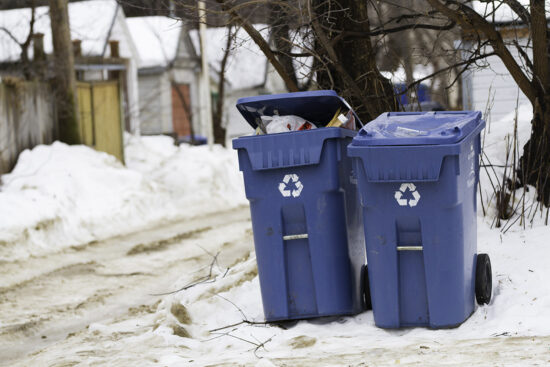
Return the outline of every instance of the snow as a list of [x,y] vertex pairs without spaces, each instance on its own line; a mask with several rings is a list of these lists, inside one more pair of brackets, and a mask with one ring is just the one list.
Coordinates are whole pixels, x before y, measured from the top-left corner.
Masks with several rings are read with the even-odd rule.
[[[181,290],[160,298],[160,303],[152,307],[151,312],[92,323],[88,328],[31,356],[35,365],[69,363],[124,365],[141,364],[145,361],[166,366],[193,365],[236,365],[261,366],[304,365],[373,365],[408,364],[428,366],[451,365],[487,365],[512,366],[545,365],[548,359],[550,293],[548,288],[550,248],[547,244],[550,228],[544,224],[546,211],[533,209],[525,222],[514,222],[519,213],[498,229],[494,222],[495,203],[488,175],[494,180],[502,176],[506,159],[507,140],[513,136],[516,117],[515,112],[489,125],[482,134],[485,164],[499,165],[481,171],[482,196],[478,196],[478,252],[490,254],[493,270],[493,297],[490,305],[478,306],[470,318],[457,328],[438,330],[419,328],[388,330],[376,328],[371,310],[355,316],[302,321],[281,327],[263,324],[264,319],[251,230],[248,222],[226,228],[214,228],[210,236],[189,243],[189,262],[197,256],[197,248],[207,243],[222,255],[211,254],[207,262],[184,268],[180,279],[170,286],[161,284],[158,289]],[[128,168],[124,168],[111,157],[84,147],[69,147],[60,143],[36,148],[23,154],[13,174],[2,176],[3,183],[0,193],[0,235],[27,230],[27,236],[43,240],[43,246],[51,246],[55,239],[68,244],[59,233],[88,236],[93,228],[105,236],[118,230],[129,231],[159,218],[197,213],[203,210],[230,208],[245,202],[242,184],[234,153],[217,146],[212,152],[206,147],[174,147],[170,138],[160,136],[144,138],[126,136]],[[517,113],[518,146],[522,146],[530,134],[531,106],[519,106]],[[60,229],[47,241],[39,233],[49,229],[36,229],[36,222],[57,218],[53,226]],[[17,245],[8,245],[11,250],[21,246],[27,255],[41,253],[35,242],[22,238]],[[526,207],[536,205],[534,189],[525,192]],[[237,261],[228,262],[223,256],[228,252],[243,254]],[[524,190],[517,190],[517,205]]]
[[[267,60],[261,50],[250,38],[244,29],[239,28],[234,41],[230,49],[230,56],[226,68],[226,79],[232,89],[236,90],[256,87],[262,85],[265,79],[267,64]],[[221,64],[226,48],[228,33],[228,29],[225,27],[207,28],[206,33],[207,34],[206,51],[210,65],[218,72],[221,70]],[[198,30],[190,30],[190,36],[196,51],[197,55],[200,55],[200,42]],[[267,41],[269,34],[267,25],[258,24],[254,26]]]
[[[82,40],[81,47],[83,56],[102,55],[109,33],[110,28],[117,11],[123,11],[118,6],[115,0],[90,0],[92,1],[73,2],[69,3],[69,17],[71,32],[71,39]],[[18,43],[23,43],[27,37],[30,30],[31,8],[16,9],[0,11],[0,26],[5,28],[16,38]],[[44,52],[49,53],[53,52],[49,11],[48,5],[35,8],[35,16],[34,33],[44,33]],[[20,59],[21,47],[3,30],[0,34],[0,62],[15,61]],[[32,45],[29,51],[32,59]]]
[[[550,256],[550,247],[546,246],[550,228],[544,225],[541,215],[537,214],[533,223],[524,229],[521,225],[514,225],[506,232],[501,228],[494,228],[494,213],[485,216],[478,210],[478,252],[490,254],[493,268],[493,299],[489,305],[478,306],[472,316],[456,329],[432,330],[425,328],[412,328],[397,330],[386,330],[375,327],[371,310],[353,317],[344,317],[326,321],[319,320],[301,321],[287,330],[273,326],[243,324],[227,327],[245,320],[259,322],[264,321],[254,253],[244,261],[228,269],[214,267],[216,281],[197,285],[187,290],[165,297],[157,309],[156,318],[164,327],[150,333],[164,337],[164,344],[189,348],[186,360],[193,360],[197,365],[218,364],[233,360],[248,365],[272,365],[272,361],[291,355],[295,358],[313,356],[323,360],[332,354],[350,353],[369,345],[381,348],[401,348],[411,344],[455,343],[461,341],[509,337],[550,336],[550,318],[546,311],[550,305],[550,293],[545,285],[550,273],[547,260]],[[505,164],[506,140],[513,136],[515,112],[488,127],[484,134],[485,160],[497,164]],[[193,322],[187,328],[192,338],[181,338],[173,335],[168,326],[174,322],[170,313],[170,306],[175,303],[185,305]],[[521,106],[518,110],[518,135],[520,148],[529,136],[531,113],[530,106]],[[486,207],[494,207],[494,199],[490,197],[486,171],[482,171],[482,186]],[[162,360],[167,365],[177,365],[182,359]],[[533,203],[534,189],[530,188],[527,201]],[[173,286],[177,289],[186,284],[187,279],[183,279]],[[252,343],[259,345],[265,342],[265,347],[256,348]]]
[[137,17],[127,18],[127,23],[140,57],[140,63],[139,67],[144,68],[149,67],[160,66],[164,67],[175,60],[178,47],[182,26],[178,20],[164,16],[151,16],[147,17]]
[[67,247],[95,241],[118,234],[127,233],[152,226],[156,223],[188,217],[245,204],[244,193],[236,161],[236,153],[218,146],[210,150],[206,147],[174,146],[171,137],[139,137],[127,135],[125,152],[127,163],[126,168],[113,157],[84,146],[69,146],[58,141],[50,146],[40,145],[31,150],[25,150],[20,156],[16,166],[12,172],[1,177],[0,196],[0,260],[10,261],[57,251]]

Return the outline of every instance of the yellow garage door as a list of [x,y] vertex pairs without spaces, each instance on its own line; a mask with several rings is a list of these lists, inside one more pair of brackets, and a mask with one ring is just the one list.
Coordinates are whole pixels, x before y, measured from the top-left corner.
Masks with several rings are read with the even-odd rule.
[[124,164],[123,139],[122,112],[120,100],[120,94],[119,83],[116,81],[108,81],[104,82],[79,82],[77,86],[82,142],[87,145],[92,147],[99,151],[105,152],[115,156]]

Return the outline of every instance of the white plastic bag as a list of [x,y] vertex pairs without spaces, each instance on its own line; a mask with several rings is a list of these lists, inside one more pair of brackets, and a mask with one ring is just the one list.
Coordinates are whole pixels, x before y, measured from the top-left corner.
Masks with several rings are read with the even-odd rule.
[[316,128],[314,124],[309,123],[304,119],[298,116],[293,115],[289,115],[281,116],[275,115],[273,116],[261,116],[262,123],[264,124],[267,134],[284,133],[282,132],[297,131],[307,123],[308,129]]

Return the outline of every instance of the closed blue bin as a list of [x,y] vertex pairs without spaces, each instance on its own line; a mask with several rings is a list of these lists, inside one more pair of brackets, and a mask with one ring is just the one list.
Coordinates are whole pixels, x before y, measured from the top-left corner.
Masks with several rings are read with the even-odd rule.
[[[249,201],[264,312],[267,321],[309,318],[322,316],[355,314],[363,310],[361,275],[365,261],[365,248],[356,178],[352,174],[352,163],[346,154],[346,148],[357,132],[333,127],[266,135],[248,136],[233,140],[233,148],[238,150],[239,165],[244,177],[246,195]],[[260,115],[297,115],[315,123],[327,123],[345,102],[333,91],[315,91],[253,97],[240,99],[236,106],[251,126],[255,128]]]
[[483,272],[477,279],[482,283],[485,276],[489,276],[489,284],[481,284],[490,290],[490,268],[480,263],[476,268],[477,247],[476,220],[476,187],[479,177],[480,132],[485,125],[480,112],[411,112],[407,113],[385,113],[365,126],[349,146],[348,153],[354,160],[354,166],[357,172],[364,222],[370,288],[375,324],[384,328],[395,328],[413,326],[426,326],[434,328],[451,327],[461,324],[474,311],[477,267]]

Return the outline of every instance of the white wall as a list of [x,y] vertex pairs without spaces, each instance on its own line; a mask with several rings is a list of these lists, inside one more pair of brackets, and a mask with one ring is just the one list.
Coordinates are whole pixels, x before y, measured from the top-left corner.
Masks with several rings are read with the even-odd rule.
[[55,135],[56,125],[53,96],[49,85],[45,83],[31,82],[18,83],[17,87],[6,85],[0,81],[0,174],[8,173],[16,162],[20,152],[26,149],[31,149],[39,144],[49,144],[53,142]]
[[157,134],[173,134],[172,113],[171,86],[168,74],[165,72],[160,74],[144,75],[139,75],[139,89],[140,111],[141,133],[146,135]]
[[223,124],[226,129],[226,146],[231,148],[231,141],[235,138],[246,135],[254,134],[254,130],[242,116],[236,107],[237,99],[264,94],[270,94],[287,93],[286,87],[282,79],[270,63],[266,62],[267,64],[265,78],[265,88],[252,88],[237,90],[230,90],[226,92],[224,103],[224,109]]
[[[516,106],[522,104],[529,103],[527,97],[522,93],[502,62],[497,56],[492,56],[486,59],[487,67],[474,69],[463,75],[463,107],[467,110],[477,110],[482,111],[487,122],[498,121],[507,114],[515,110]],[[522,62],[516,49],[511,47],[510,50],[519,64]],[[486,51],[490,53],[490,48]]]
[[226,128],[226,146],[231,148],[231,141],[235,138],[246,135],[250,135],[254,133],[254,130],[242,116],[236,107],[237,100],[240,98],[254,96],[259,94],[259,90],[249,89],[244,90],[234,91],[229,92],[225,95],[224,106],[224,112],[223,123]]
[[272,94],[285,93],[287,92],[286,86],[283,80],[275,69],[270,63],[266,61],[267,65],[266,69],[265,82],[265,87],[268,92]]
[[[126,65],[127,85],[128,101],[129,105],[128,108],[130,119],[130,129],[132,133],[139,133],[140,125],[140,117],[139,113],[140,109],[139,98],[138,73],[139,55],[133,41],[128,29],[125,16],[121,7],[119,5],[117,12],[115,21],[113,25],[109,39],[119,41],[119,53],[120,57],[128,59]],[[108,46],[105,53],[105,57],[110,56],[110,50]]]

